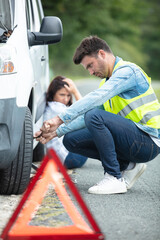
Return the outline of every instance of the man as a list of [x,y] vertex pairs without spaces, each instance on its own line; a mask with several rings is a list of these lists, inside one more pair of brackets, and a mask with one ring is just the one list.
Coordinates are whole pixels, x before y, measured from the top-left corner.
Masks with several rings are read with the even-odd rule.
[[100,88],[88,94],[83,98],[75,103],[64,112],[50,120],[44,122],[40,132],[38,132],[34,135],[43,134],[37,140],[44,144],[54,137],[58,135],[58,137],[65,135],[64,140],[64,144],[69,151],[81,154],[88,157],[99,159],[102,163],[104,170],[104,179],[89,189],[88,192],[95,194],[110,194],[123,193],[130,189],[138,178],[144,171],[147,165],[143,163],[154,159],[160,152],[160,106],[151,85],[151,80],[141,68],[132,63],[123,61],[121,58],[114,56],[111,50],[105,41],[95,36],[91,36],[82,40],[81,45],[77,48],[73,59],[75,64],[82,64],[83,67],[88,70],[91,75],[94,75],[103,79],[100,85]]

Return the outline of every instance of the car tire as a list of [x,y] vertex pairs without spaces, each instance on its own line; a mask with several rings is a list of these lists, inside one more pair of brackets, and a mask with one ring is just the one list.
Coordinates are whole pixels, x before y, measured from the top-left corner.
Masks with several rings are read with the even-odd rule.
[[2,170],[0,170],[0,194],[4,194],[8,195],[13,194],[20,194],[24,192],[29,182],[32,162],[33,144],[33,136],[32,119],[31,114],[29,108],[27,108],[25,118],[24,125],[21,138],[19,147],[18,152],[10,167],[6,169]]
[[43,158],[45,154],[45,149],[44,145],[39,142],[35,148],[33,152],[33,162],[40,162]]

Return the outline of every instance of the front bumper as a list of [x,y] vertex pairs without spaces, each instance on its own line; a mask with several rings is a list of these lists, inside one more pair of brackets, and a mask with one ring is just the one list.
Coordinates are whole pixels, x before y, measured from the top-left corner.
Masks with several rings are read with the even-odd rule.
[[16,98],[13,98],[9,99],[0,99],[0,169],[4,169],[10,166],[10,165],[16,156],[19,146],[24,124],[26,109],[26,107],[18,107],[16,103]]

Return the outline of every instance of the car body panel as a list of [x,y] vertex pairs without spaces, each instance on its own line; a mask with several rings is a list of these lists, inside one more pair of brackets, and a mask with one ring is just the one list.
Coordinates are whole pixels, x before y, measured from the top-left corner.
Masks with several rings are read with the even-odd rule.
[[[43,123],[43,111],[40,111],[38,108],[44,107],[45,98],[44,97],[46,91],[49,84],[49,70],[48,49],[48,45],[36,45],[30,46],[28,39],[29,33],[39,32],[41,25],[42,18],[44,17],[42,6],[40,0],[23,0],[19,1],[11,0],[0,1],[0,5],[3,12],[4,9],[4,14],[0,18],[1,22],[0,27],[0,34],[2,34],[7,28],[13,30],[12,34],[10,36],[6,41],[7,42],[0,43],[0,82],[1,86],[0,91],[0,112],[4,114],[0,118],[0,125],[1,133],[0,140],[5,142],[0,149],[0,169],[3,169],[11,163],[18,150],[19,144],[21,137],[25,115],[26,108],[29,106],[32,114],[33,128],[33,132],[39,130]],[[4,58],[11,62],[14,67],[14,71],[9,73],[4,73],[1,67],[1,63],[4,62]],[[38,142],[34,141],[34,149],[36,146]],[[4,164],[4,152],[6,159]],[[4,148],[6,144],[7,149]]]

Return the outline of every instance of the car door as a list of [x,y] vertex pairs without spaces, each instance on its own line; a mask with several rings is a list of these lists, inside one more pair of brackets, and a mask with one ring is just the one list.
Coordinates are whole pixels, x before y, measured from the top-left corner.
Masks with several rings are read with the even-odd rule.
[[[38,104],[39,99],[43,96],[48,86],[49,82],[49,78],[48,59],[48,46],[46,45],[37,45],[35,46],[31,46],[29,50],[33,68],[34,76],[33,86],[34,90],[34,102]],[[29,31],[34,32],[39,32],[40,28],[41,22],[44,16],[42,7],[41,2],[40,0],[26,0],[26,7],[27,23],[27,27]],[[32,112],[33,112],[33,116],[35,111],[36,113],[36,106],[31,106],[34,108]]]

